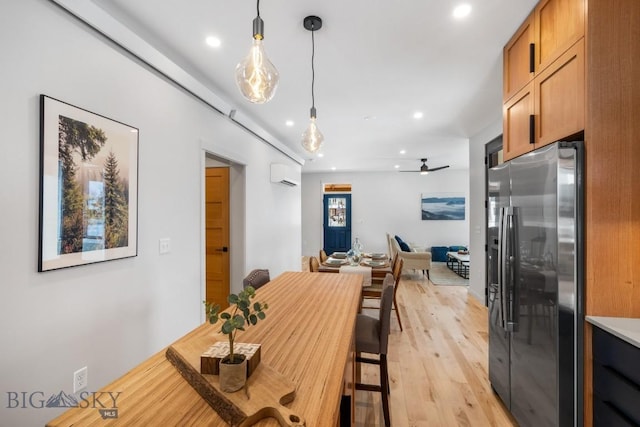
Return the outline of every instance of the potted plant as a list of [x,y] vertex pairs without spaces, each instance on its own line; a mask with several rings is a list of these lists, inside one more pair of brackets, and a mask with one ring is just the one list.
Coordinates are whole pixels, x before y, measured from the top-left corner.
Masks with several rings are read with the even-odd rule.
[[233,308],[231,312],[220,312],[220,306],[204,301],[206,317],[211,324],[217,323],[219,319],[223,320],[220,332],[227,335],[229,340],[229,355],[222,359],[219,366],[220,388],[226,392],[234,392],[243,387],[246,381],[246,357],[242,354],[235,354],[234,349],[234,342],[238,331],[244,331],[245,326],[255,325],[260,320],[265,319],[266,315],[264,311],[268,308],[268,303],[250,302],[255,296],[255,288],[248,286],[237,294],[230,294],[227,300]]

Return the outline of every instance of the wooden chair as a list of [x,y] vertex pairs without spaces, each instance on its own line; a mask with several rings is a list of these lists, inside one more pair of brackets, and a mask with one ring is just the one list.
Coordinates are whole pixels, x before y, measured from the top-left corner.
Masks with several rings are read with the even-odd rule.
[[[391,274],[387,274],[384,280],[382,288],[381,297],[380,310],[378,319],[362,314],[358,314],[356,320],[356,363],[365,363],[380,365],[380,385],[357,383],[355,384],[356,390],[376,391],[382,393],[382,401],[385,426],[390,426],[389,400],[389,381],[387,360],[388,342],[388,338],[390,330],[390,320],[394,291],[394,279]],[[361,353],[378,354],[380,359],[375,359],[361,356]]]
[[[396,293],[400,280],[404,261],[396,254],[394,257],[392,264],[392,274],[395,282],[393,300],[393,308],[395,310],[401,332],[403,328],[399,314],[396,298]],[[362,293],[363,301],[366,299],[380,299],[382,292],[382,286],[378,285],[373,285],[363,289]],[[378,306],[365,306],[363,302],[361,309],[378,309]]]
[[320,249],[322,250],[319,250],[319,259],[320,263],[324,263],[327,259],[328,257],[324,249]]
[[270,275],[268,269],[253,269],[243,280],[243,288],[248,288],[246,287],[251,286],[256,290],[270,281]]
[[403,265],[405,261],[401,258],[399,256],[397,260],[394,264],[392,272],[395,284],[394,286],[393,299],[393,306],[395,310],[397,319],[400,327],[400,330],[403,331],[403,329],[399,313],[396,297],[397,290],[400,283]]
[[[372,286],[364,288],[362,294],[363,299],[375,299],[379,300],[381,297],[382,287],[382,283],[373,283]],[[390,260],[392,275],[394,270],[395,266],[399,259],[397,254]],[[363,306],[360,308],[369,309],[378,309],[380,306],[371,306],[369,307]]]
[[312,272],[319,272],[319,262],[317,257],[311,256],[309,259],[309,271]]

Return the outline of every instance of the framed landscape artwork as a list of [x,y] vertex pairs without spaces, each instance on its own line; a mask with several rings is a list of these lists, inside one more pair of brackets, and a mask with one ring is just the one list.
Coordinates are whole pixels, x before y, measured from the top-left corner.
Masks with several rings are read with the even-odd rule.
[[421,212],[422,220],[465,220],[465,199],[464,194],[458,193],[438,193],[434,194],[421,194]]
[[38,272],[136,256],[137,252],[138,141],[138,129],[41,94],[40,101],[40,199]]

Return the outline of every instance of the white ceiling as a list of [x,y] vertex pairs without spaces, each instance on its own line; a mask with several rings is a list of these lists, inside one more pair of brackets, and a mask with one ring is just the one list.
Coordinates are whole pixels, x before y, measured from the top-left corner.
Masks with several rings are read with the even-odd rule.
[[[260,14],[265,24],[265,47],[267,55],[280,73],[280,84],[274,97],[268,104],[254,105],[243,99],[235,85],[234,67],[248,52],[252,39],[252,21],[256,15],[256,0],[92,0],[191,74],[235,109],[241,112],[306,160],[302,172],[337,171],[392,171],[397,164],[402,169],[419,169],[421,157],[427,157],[430,168],[448,164],[454,169],[468,169],[468,138],[501,117],[502,47],[535,5],[536,0],[401,0],[393,3],[376,0],[269,0],[260,2]],[[306,153],[300,145],[301,134],[307,126],[311,101],[311,33],[303,28],[302,21],[308,14],[322,17],[324,27],[315,33],[315,103],[318,114],[318,126],[325,136],[322,158]],[[472,5],[472,13],[462,21],[453,18],[452,9],[463,1]],[[222,46],[214,50],[204,42],[207,35],[221,38]],[[412,118],[415,111],[423,111],[424,117],[419,120]],[[284,126],[287,119],[295,121],[294,127]]]

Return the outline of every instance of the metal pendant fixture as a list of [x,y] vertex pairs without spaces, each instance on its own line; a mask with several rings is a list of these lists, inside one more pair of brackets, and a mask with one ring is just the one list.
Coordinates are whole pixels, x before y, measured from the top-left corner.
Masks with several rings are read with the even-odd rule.
[[253,43],[248,55],[236,66],[235,75],[237,85],[244,97],[251,102],[257,104],[262,104],[267,102],[273,98],[279,81],[279,75],[277,70],[267,57],[265,53],[263,45],[264,31],[264,22],[260,17],[259,4],[260,0],[257,0],[257,16],[253,21]]
[[314,62],[315,52],[315,47],[314,32],[318,30],[322,27],[322,20],[316,16],[307,16],[303,22],[304,28],[311,31],[312,39],[312,54],[311,58],[312,78],[311,88],[312,102],[312,106],[310,110],[310,121],[309,125],[302,135],[302,145],[308,152],[313,153],[317,152],[323,143],[324,137],[316,125],[316,113],[314,92],[315,76]]

